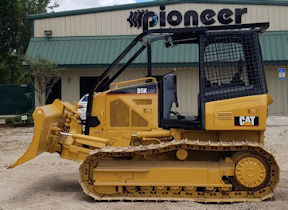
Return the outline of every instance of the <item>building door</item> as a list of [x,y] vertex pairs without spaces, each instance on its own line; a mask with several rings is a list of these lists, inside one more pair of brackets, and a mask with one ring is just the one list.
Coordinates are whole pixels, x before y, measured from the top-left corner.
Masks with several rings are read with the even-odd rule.
[[94,85],[99,81],[99,77],[80,77],[80,98],[84,97],[82,96],[90,92],[93,87],[94,89]]
[[61,99],[61,79],[59,79],[53,86],[50,91],[49,93],[47,89],[46,92],[47,95],[48,93],[48,96],[46,100],[46,104],[49,104],[53,103],[55,99]]

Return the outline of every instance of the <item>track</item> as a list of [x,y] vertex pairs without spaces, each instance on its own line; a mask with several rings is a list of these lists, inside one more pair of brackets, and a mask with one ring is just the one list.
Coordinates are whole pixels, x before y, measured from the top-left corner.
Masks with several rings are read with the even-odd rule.
[[[182,201],[187,200],[201,202],[233,202],[256,201],[261,201],[272,197],[275,191],[279,181],[279,168],[273,156],[264,148],[262,144],[245,141],[237,142],[219,142],[197,141],[185,140],[177,141],[175,140],[170,142],[158,144],[154,144],[147,146],[127,147],[123,148],[107,147],[93,151],[82,164],[79,169],[80,175],[79,181],[85,193],[97,200],[129,200],[133,201],[150,200],[169,200]],[[216,189],[202,188],[199,191],[198,188],[192,189],[183,186],[178,189],[168,187],[161,190],[155,186],[148,186],[145,188],[137,186],[132,190],[128,186],[123,188],[123,191],[116,194],[104,194],[98,193],[93,184],[93,180],[90,176],[93,169],[97,166],[97,162],[102,158],[107,158],[111,157],[116,158],[130,157],[164,153],[170,151],[177,150],[182,149],[197,151],[235,152],[235,154],[252,154],[259,157],[267,162],[267,174],[266,179],[261,186],[251,189],[240,188],[232,179],[233,188],[224,190],[222,189]]]

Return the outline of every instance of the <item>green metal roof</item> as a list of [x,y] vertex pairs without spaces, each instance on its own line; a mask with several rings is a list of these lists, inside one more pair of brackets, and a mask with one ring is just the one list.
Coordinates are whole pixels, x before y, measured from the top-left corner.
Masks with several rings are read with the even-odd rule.
[[266,32],[258,37],[260,37],[260,42],[262,50],[262,54],[263,60],[265,65],[287,65],[288,63],[288,31],[275,31],[271,32]]
[[168,5],[186,3],[196,3],[219,4],[231,4],[254,5],[273,5],[288,6],[288,1],[286,0],[172,0],[168,1],[163,0],[161,1],[144,2],[140,3],[128,4],[112,6],[105,7],[101,7],[86,9],[68,11],[60,12],[45,13],[41,14],[36,14],[28,16],[28,19],[39,19],[50,18],[67,16],[85,14],[103,12],[122,10],[126,10],[140,8],[157,6],[164,5]]
[[[61,66],[82,68],[97,67],[107,67],[108,64],[112,63],[132,40],[135,36],[97,36],[95,37],[72,37],[50,38],[31,38],[26,54],[27,56],[34,57],[42,57],[48,59]],[[198,49],[197,45],[181,45],[170,48],[165,47],[162,41],[159,41],[152,44],[152,57],[153,65],[162,67],[169,66],[192,66],[197,64],[198,60]],[[281,65],[288,64],[288,31],[281,31],[277,32],[266,32],[260,36],[260,41],[262,48],[262,52],[265,65]],[[144,66],[147,60],[145,51],[133,62],[133,66]],[[130,55],[134,54],[137,49],[135,49]],[[122,63],[127,62],[126,58]]]

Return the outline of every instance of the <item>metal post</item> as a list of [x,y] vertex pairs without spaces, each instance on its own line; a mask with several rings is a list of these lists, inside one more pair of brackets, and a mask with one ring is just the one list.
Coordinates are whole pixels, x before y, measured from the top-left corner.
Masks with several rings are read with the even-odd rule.
[[147,41],[147,77],[151,77],[152,75],[152,65],[151,61],[152,63],[151,52],[151,41],[149,38]]

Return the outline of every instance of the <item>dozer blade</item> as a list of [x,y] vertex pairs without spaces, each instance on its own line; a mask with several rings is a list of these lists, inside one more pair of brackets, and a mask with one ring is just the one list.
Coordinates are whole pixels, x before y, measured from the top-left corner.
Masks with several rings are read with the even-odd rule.
[[13,168],[35,158],[38,155],[46,151],[51,152],[56,152],[56,147],[58,140],[58,138],[56,142],[51,137],[51,128],[58,129],[60,131],[63,124],[63,118],[62,116],[64,105],[60,100],[55,100],[52,104],[39,107],[35,110],[33,114],[34,124],[34,134],[33,139],[29,147],[25,153],[15,162],[7,168]]

